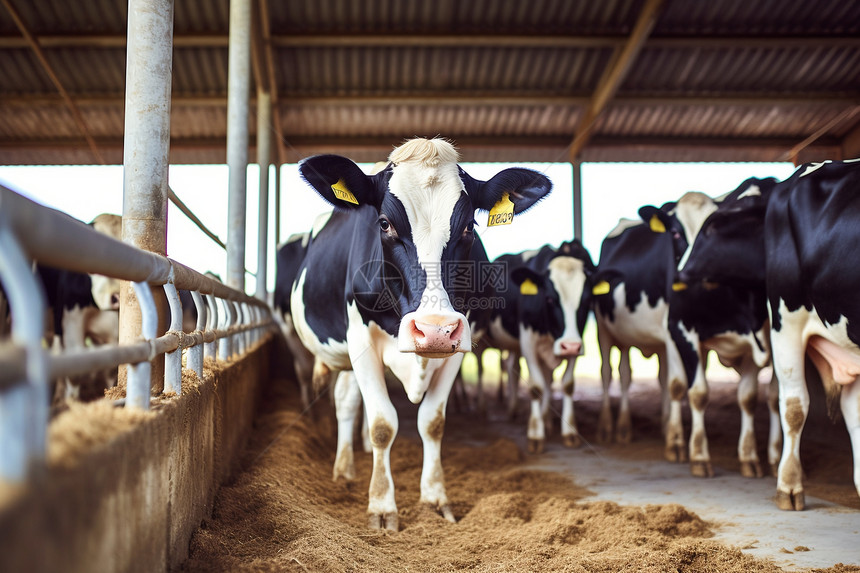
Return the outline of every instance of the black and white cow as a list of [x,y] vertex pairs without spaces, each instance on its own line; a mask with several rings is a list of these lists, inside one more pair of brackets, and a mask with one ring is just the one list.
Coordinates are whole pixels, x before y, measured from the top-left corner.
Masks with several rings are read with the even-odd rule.
[[[670,361],[668,367],[669,388],[679,378],[687,385],[692,424],[689,445],[690,464],[693,475],[708,477],[713,475],[710,459],[704,416],[709,394],[705,369],[707,354],[713,350],[723,365],[734,368],[739,375],[738,397],[741,419],[738,453],[742,475],[761,478],[763,471],[759,460],[753,424],[758,392],[758,375],[762,368],[770,364],[770,353],[767,316],[763,290],[758,292],[727,285],[676,282],[670,295],[668,327],[681,363]],[[702,224],[715,209],[724,208],[741,198],[768,192],[776,182],[773,178],[764,179],[750,178],[730,193],[711,202],[703,199],[695,203],[680,201],[677,208],[668,213],[655,208],[642,210],[646,217],[656,215],[663,223],[666,229],[674,235],[675,256],[683,260]],[[769,442],[768,459],[774,470],[779,458],[779,422],[776,400],[776,384],[772,383],[768,404],[771,409],[771,430]]]
[[767,196],[750,196],[714,213],[705,223],[681,272],[685,281],[700,279],[726,284],[764,288],[767,296],[774,372],[779,384],[779,401],[783,435],[783,450],[778,472],[776,501],[780,509],[801,510],[805,505],[800,456],[800,440],[810,404],[805,375],[805,355],[809,356],[819,373],[829,394],[839,397],[842,413],[852,442],[855,486],[860,494],[860,383],[860,300],[856,293],[860,278],[860,252],[856,247],[860,240],[860,160],[803,164],[790,178],[777,184]]
[[518,299],[516,315],[519,351],[525,359],[529,373],[530,413],[527,433],[530,452],[538,453],[543,451],[547,433],[551,430],[550,401],[554,370],[566,359],[567,363],[562,378],[562,400],[561,431],[564,444],[576,448],[581,442],[574,415],[573,394],[575,384],[573,375],[576,359],[582,353],[582,333],[590,310],[591,290],[590,278],[594,270],[591,257],[578,240],[562,243],[558,249],[547,246],[543,247],[523,265],[509,270],[513,289]]
[[[621,399],[614,439],[621,443],[628,443],[633,439],[628,392],[632,377],[629,354],[631,348],[636,347],[647,357],[656,354],[658,358],[658,378],[662,394],[662,418],[665,437],[665,455],[669,461],[685,461],[687,456],[681,417],[681,401],[686,394],[687,386],[684,378],[669,379],[669,363],[681,364],[668,328],[669,307],[672,296],[678,258],[676,243],[694,235],[706,215],[715,208],[711,199],[702,193],[688,192],[676,202],[667,203],[658,209],[649,205],[640,209],[640,220],[622,219],[603,241],[593,290],[595,315],[602,362],[603,399],[598,425],[598,442],[609,442],[613,436],[613,421],[608,391],[612,380],[611,347],[617,347],[620,352],[619,376],[621,384]],[[677,228],[667,228],[664,220],[671,213]]]
[[389,459],[390,449],[398,429],[397,413],[389,397],[384,375],[387,366],[396,374],[412,403],[419,403],[418,429],[425,447],[420,500],[437,507],[448,520],[455,521],[445,489],[440,454],[448,394],[465,352],[471,350],[471,331],[463,311],[453,306],[442,268],[448,261],[467,260],[472,246],[475,209],[494,209],[508,219],[533,205],[551,190],[551,182],[543,175],[527,169],[505,169],[486,182],[474,179],[458,166],[458,154],[453,145],[442,139],[412,139],[391,152],[388,167],[374,175],[366,175],[349,159],[331,155],[311,157],[300,164],[301,176],[336,209],[309,246],[290,300],[294,325],[305,347],[334,372],[352,369],[359,387],[369,421],[374,460],[367,507],[372,528],[398,529],[398,517]]

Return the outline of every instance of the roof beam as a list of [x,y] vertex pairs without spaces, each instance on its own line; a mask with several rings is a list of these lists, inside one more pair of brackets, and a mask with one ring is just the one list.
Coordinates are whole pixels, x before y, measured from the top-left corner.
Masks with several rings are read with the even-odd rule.
[[[440,34],[390,35],[344,35],[340,34],[286,35],[269,35],[270,44],[275,47],[286,48],[331,47],[457,47],[503,47],[526,48],[610,49],[624,47],[628,36],[606,35],[566,35]],[[675,48],[683,49],[696,48],[724,49],[729,48],[783,48],[788,45],[801,48],[860,48],[860,37],[851,36],[653,36],[646,41],[646,47]],[[125,49],[126,34],[81,34],[69,35],[48,34],[35,37],[44,49],[71,48]],[[179,34],[174,37],[174,48],[228,48],[229,34]],[[27,40],[18,36],[2,35],[0,39],[0,49],[29,48]]]
[[[395,105],[416,106],[451,105],[500,106],[566,106],[583,107],[591,101],[587,96],[548,95],[544,92],[534,94],[502,95],[498,92],[488,93],[480,92],[459,94],[446,92],[442,93],[421,93],[394,95],[310,96],[287,94],[281,98],[280,107],[303,106],[390,106]],[[860,106],[860,95],[837,95],[826,93],[788,96],[759,94],[728,94],[724,96],[669,95],[625,96],[616,97],[607,105],[632,106],[751,106],[779,107],[784,106]],[[65,100],[60,95],[24,95],[0,95],[0,106],[8,107],[17,106],[65,106]],[[227,102],[227,95],[187,95],[175,94],[172,98],[172,107],[225,107]],[[108,95],[79,95],[71,96],[74,103],[80,107],[97,106],[124,106],[124,96],[120,94]]]
[[94,139],[90,133],[79,109],[63,85],[45,56],[37,38],[32,34],[19,14],[9,0],[0,0],[8,12],[44,70],[58,91],[72,115],[79,130],[82,134],[97,161],[101,164],[105,164],[105,160],[98,148]]
[[801,152],[831,131],[842,125],[846,125],[860,113],[860,106],[854,106],[846,109],[834,117],[809,136],[802,141],[795,145],[784,154],[783,159],[787,161],[792,161],[796,166],[798,163],[798,157]]
[[630,36],[622,49],[616,51],[609,66],[602,77],[583,116],[579,118],[569,153],[570,161],[575,161],[589,140],[596,121],[615,94],[626,76],[632,64],[642,49],[656,22],[662,7],[664,0],[646,0]]

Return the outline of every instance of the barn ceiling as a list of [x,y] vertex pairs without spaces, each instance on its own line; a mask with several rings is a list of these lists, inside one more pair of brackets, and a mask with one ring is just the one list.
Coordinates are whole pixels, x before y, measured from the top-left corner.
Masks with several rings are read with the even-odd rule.
[[[258,89],[271,93],[279,162],[293,162],[316,152],[337,152],[361,161],[378,161],[406,137],[441,135],[456,141],[465,161],[758,161],[835,159],[860,155],[860,2],[837,0],[527,0],[253,0],[255,36],[252,41],[253,87],[249,124],[252,161],[257,128],[254,108]],[[122,162],[127,0],[0,0],[0,164],[117,164]],[[180,0],[175,2],[171,156],[172,163],[226,163],[229,0]]]

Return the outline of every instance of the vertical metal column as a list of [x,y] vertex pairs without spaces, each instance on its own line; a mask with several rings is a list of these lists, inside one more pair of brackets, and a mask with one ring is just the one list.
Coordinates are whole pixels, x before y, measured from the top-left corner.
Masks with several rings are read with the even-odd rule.
[[573,194],[573,228],[575,238],[582,241],[582,194],[581,161],[574,161],[572,164],[573,176],[572,180]]
[[230,0],[228,94],[227,157],[229,172],[228,223],[227,242],[227,285],[245,292],[245,279],[246,187],[248,155],[248,118],[250,75],[250,51],[251,11],[250,0]]
[[257,158],[260,171],[259,182],[258,252],[256,282],[256,297],[267,302],[268,230],[269,170],[271,151],[271,99],[269,93],[258,90],[257,99]]
[[275,184],[274,188],[275,198],[274,207],[275,211],[274,216],[274,248],[276,253],[281,241],[281,171],[282,165],[276,163],[275,168]]
[[[166,254],[167,187],[169,156],[174,4],[173,0],[129,0],[126,79],[123,202],[123,241],[148,251]],[[123,283],[121,291],[119,339],[120,345],[132,342],[140,337],[142,323],[139,308],[129,283]],[[160,363],[153,371],[153,376],[159,376],[161,369]]]

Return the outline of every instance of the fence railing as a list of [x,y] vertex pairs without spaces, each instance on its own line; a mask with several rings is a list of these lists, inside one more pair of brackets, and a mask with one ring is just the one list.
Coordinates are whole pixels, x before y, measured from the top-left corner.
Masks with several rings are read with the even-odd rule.
[[[164,256],[142,250],[105,235],[63,213],[37,204],[0,184],[0,282],[4,287],[12,320],[10,339],[0,342],[0,479],[21,483],[33,469],[44,463],[49,407],[49,380],[128,365],[125,407],[149,409],[151,387],[151,362],[163,354],[165,363],[164,391],[181,395],[182,351],[187,349],[186,365],[202,378],[204,355],[222,360],[243,354],[274,325],[269,307],[264,301],[246,295]],[[43,290],[32,270],[32,260],[58,269],[104,275],[131,282],[141,311],[141,332],[138,342],[121,345],[113,344],[54,354],[43,347],[45,304]],[[191,291],[197,314],[196,329],[189,334],[182,331],[182,310],[178,289]],[[170,319],[166,334],[158,335],[158,311],[150,287],[163,287],[168,302]]]

